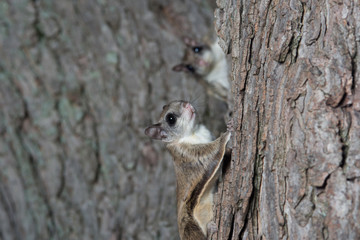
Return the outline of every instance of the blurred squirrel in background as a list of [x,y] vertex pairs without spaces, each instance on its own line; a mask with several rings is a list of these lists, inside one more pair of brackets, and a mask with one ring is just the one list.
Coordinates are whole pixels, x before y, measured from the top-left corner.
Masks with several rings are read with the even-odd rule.
[[228,66],[226,56],[217,42],[218,40],[210,44],[204,43],[199,43],[192,39],[186,37],[183,40],[187,47],[186,48],[182,63],[175,65],[172,69],[177,72],[181,71],[192,74],[198,82],[204,86],[208,94],[226,102],[230,109],[233,104],[229,104],[231,92],[230,88]]

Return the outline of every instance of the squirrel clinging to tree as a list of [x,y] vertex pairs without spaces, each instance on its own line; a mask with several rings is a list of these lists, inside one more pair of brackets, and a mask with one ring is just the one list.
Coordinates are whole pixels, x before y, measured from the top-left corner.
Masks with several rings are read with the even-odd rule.
[[162,140],[173,157],[176,176],[177,188],[177,217],[180,236],[182,240],[205,240],[212,226],[213,214],[213,199],[218,178],[220,174],[221,165],[224,157],[229,157],[229,152],[225,149],[231,135],[229,131],[225,132],[217,139],[213,140],[212,135],[206,127],[198,123],[198,119],[196,110],[189,102],[183,101],[174,101],[164,106],[158,122],[145,130],[145,134],[153,139]]

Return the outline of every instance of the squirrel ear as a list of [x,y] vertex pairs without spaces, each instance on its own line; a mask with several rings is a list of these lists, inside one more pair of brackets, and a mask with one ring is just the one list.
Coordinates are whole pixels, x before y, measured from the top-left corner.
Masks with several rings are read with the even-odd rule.
[[196,42],[194,39],[188,37],[184,37],[183,40],[186,45],[192,47],[196,46],[197,43]]
[[151,138],[154,139],[158,140],[162,140],[167,137],[167,134],[165,130],[159,126],[155,125],[154,125],[145,129],[145,134]]
[[183,63],[179,63],[181,64],[175,65],[172,69],[172,70],[178,72],[187,70],[186,69],[186,68],[184,64]]

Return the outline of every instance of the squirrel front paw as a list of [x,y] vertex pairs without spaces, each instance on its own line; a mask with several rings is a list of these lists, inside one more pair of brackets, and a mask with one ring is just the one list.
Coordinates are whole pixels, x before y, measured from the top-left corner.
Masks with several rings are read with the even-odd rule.
[[235,131],[234,126],[234,122],[233,118],[230,118],[227,123],[227,131],[232,132],[234,132]]
[[214,233],[216,233],[218,231],[217,226],[215,223],[216,222],[210,221],[211,222],[207,223],[207,238],[210,239]]

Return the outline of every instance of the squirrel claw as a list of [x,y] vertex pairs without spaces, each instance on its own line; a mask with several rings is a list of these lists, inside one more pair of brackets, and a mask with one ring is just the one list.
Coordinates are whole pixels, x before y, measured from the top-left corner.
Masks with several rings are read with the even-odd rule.
[[217,226],[215,223],[215,222],[212,221],[208,223],[207,226],[207,235],[208,239],[211,238],[211,237],[214,233],[218,231]]
[[234,121],[232,117],[227,123],[227,131],[232,132],[234,132],[235,131],[234,126]]

